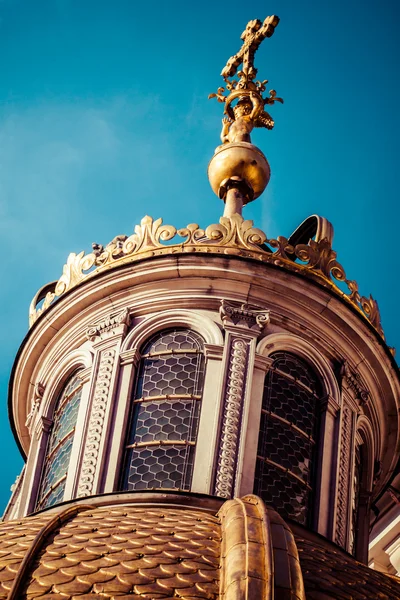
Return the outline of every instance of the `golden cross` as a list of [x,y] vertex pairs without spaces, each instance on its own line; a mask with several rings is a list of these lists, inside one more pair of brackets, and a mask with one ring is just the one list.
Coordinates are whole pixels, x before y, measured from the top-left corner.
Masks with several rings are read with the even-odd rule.
[[258,19],[250,21],[247,25],[245,30],[241,36],[243,43],[242,47],[239,52],[229,59],[221,74],[224,79],[231,77],[235,74],[240,64],[243,63],[243,74],[246,80],[253,80],[257,72],[254,68],[254,55],[259,46],[264,39],[273,35],[275,28],[279,22],[279,18],[273,15],[266,18],[263,23]]

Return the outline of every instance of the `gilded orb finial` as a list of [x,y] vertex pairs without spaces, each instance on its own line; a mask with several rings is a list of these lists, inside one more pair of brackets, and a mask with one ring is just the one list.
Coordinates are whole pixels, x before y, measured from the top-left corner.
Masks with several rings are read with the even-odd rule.
[[[218,88],[217,93],[210,94],[209,98],[216,98],[225,105],[221,136],[222,145],[217,148],[209,167],[209,179],[214,192],[225,201],[225,215],[241,212],[241,206],[237,199],[238,191],[233,185],[225,183],[241,179],[244,183],[239,191],[243,196],[242,205],[259,196],[264,190],[269,180],[270,172],[268,163],[261,151],[252,144],[250,135],[254,127],[274,128],[274,121],[264,107],[278,102],[283,103],[283,99],[277,96],[275,90],[271,90],[265,99],[262,95],[266,88],[267,80],[255,81],[257,70],[254,66],[254,56],[261,42],[267,37],[271,37],[280,19],[274,15],[266,18],[263,23],[258,19],[250,21],[241,36],[243,44],[239,52],[230,58],[220,74],[224,79],[228,95],[224,95],[225,87]],[[230,201],[229,189],[236,189],[234,203]],[[235,80],[229,79],[237,73],[239,79]],[[250,193],[243,195],[243,189],[250,190]],[[236,72],[241,64],[243,70]]]

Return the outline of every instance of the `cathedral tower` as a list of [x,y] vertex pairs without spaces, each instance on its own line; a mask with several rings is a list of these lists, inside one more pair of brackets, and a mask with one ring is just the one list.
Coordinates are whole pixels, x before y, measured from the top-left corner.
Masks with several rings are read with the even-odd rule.
[[92,253],[70,254],[59,279],[41,288],[30,306],[30,329],[22,343],[13,368],[10,385],[10,417],[16,439],[26,462],[0,526],[0,598],[158,598],[207,599],[337,598],[340,590],[352,589],[353,598],[400,598],[399,581],[366,568],[370,523],[395,474],[399,458],[400,385],[397,366],[384,338],[376,300],[360,295],[356,282],[348,278],[333,249],[333,225],[316,214],[306,219],[289,238],[270,239],[242,216],[243,207],[261,195],[269,181],[270,167],[264,154],[250,141],[253,127],[273,128],[274,121],[264,108],[282,100],[273,90],[264,98],[266,81],[257,81],[253,58],[261,41],[272,36],[280,20],[274,16],[250,22],[242,34],[243,46],[221,72],[226,85],[211,96],[225,105],[221,141],[209,164],[210,184],[225,206],[220,222],[202,229],[194,223],[181,230],[146,216],[130,235],[118,235],[106,246],[94,244]]

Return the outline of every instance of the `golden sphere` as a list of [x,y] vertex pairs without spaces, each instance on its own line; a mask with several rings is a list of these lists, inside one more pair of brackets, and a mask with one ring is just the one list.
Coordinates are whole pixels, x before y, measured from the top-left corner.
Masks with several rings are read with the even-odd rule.
[[267,160],[264,155],[257,147],[250,143],[244,142],[235,142],[221,145],[216,149],[215,153],[208,166],[208,175],[211,186],[215,194],[219,196],[219,188],[224,180],[233,176],[237,176],[247,181],[254,191],[254,199],[261,195],[268,183],[270,178],[270,168]]

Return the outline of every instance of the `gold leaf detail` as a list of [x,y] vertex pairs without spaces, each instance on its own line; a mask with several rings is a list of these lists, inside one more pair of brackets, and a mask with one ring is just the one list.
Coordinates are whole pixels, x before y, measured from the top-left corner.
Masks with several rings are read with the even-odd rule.
[[[154,220],[148,216],[144,217],[131,236],[117,235],[105,248],[97,244],[93,245],[94,251],[86,256],[83,251],[78,254],[73,253],[69,255],[61,276],[54,288],[49,284],[43,288],[43,294],[39,291],[31,303],[29,314],[30,325],[62,295],[86,279],[112,268],[141,259],[159,255],[188,252],[211,253],[245,257],[255,260],[273,264],[281,268],[312,278],[333,291],[341,298],[351,303],[367,319],[380,335],[384,338],[378,305],[372,296],[368,298],[360,295],[356,281],[346,279],[345,270],[337,260],[337,255],[327,237],[292,246],[286,237],[280,236],[276,239],[267,239],[263,231],[254,227],[252,220],[244,220],[241,215],[235,214],[229,217],[221,217],[219,224],[211,224],[204,230],[194,223],[178,230],[173,226],[163,224],[161,218]],[[346,294],[334,281],[340,281],[349,289]],[[45,292],[44,299],[40,307],[41,300]]]

